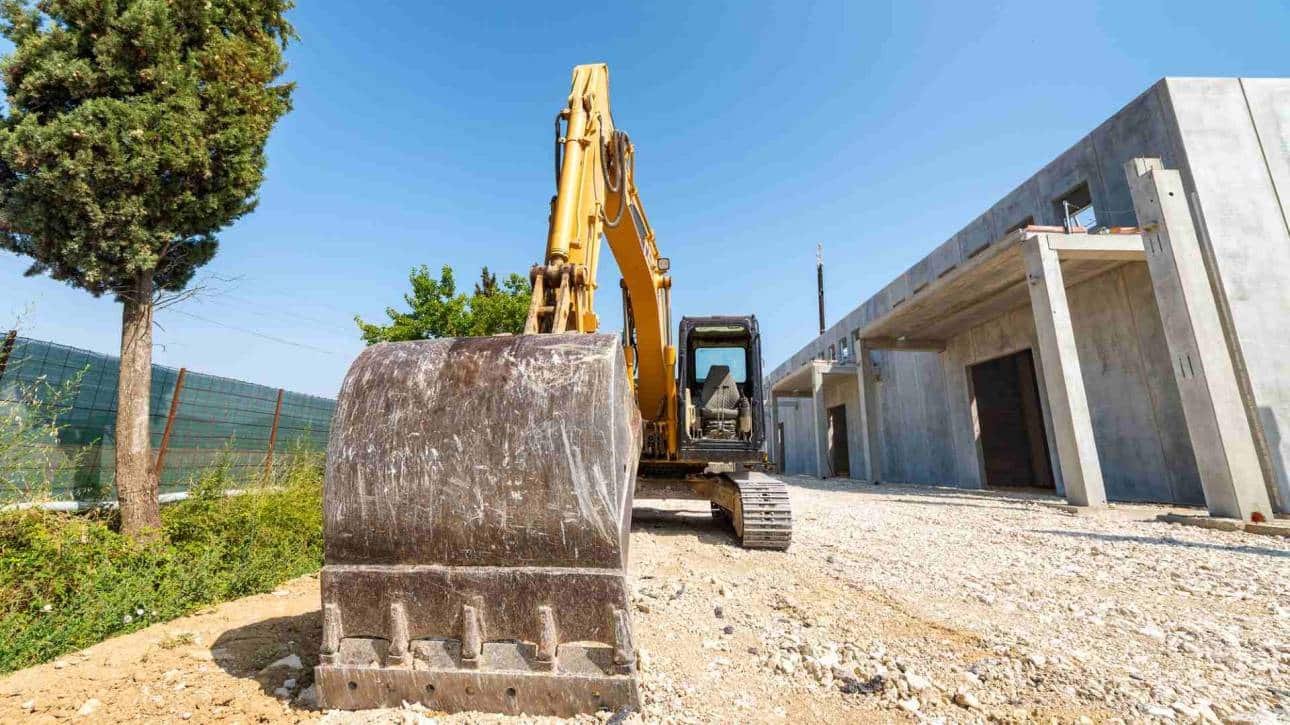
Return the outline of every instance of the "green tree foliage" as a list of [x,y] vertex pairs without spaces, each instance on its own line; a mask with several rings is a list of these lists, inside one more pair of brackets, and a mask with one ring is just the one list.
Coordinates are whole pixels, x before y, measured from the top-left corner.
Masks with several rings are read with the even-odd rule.
[[428,267],[424,265],[412,270],[409,276],[412,292],[403,296],[410,311],[402,312],[388,307],[386,313],[390,320],[388,325],[370,324],[356,316],[355,320],[366,344],[465,336],[483,336],[501,333],[519,334],[523,329],[531,292],[529,283],[518,274],[510,274],[499,286],[496,275],[484,268],[471,296],[457,292],[453,271],[450,266],[444,265],[437,280],[432,277]]
[[132,535],[156,532],[161,525],[147,424],[154,303],[159,295],[184,290],[196,270],[215,255],[218,231],[254,208],[265,165],[264,146],[275,121],[289,110],[292,84],[277,82],[285,68],[282,51],[295,32],[283,16],[293,5],[285,0],[0,0],[0,31],[15,47],[0,63],[8,101],[0,127],[0,248],[32,258],[29,274],[45,274],[96,295],[111,294],[123,304],[121,360],[115,447],[117,484],[124,531]]
[[254,208],[265,165],[264,146],[274,122],[290,108],[291,84],[275,82],[285,69],[281,51],[294,32],[283,16],[293,4],[288,0],[41,0],[0,1],[1,32],[16,47],[0,64],[9,102],[0,131],[0,213],[7,228],[0,247],[33,258],[32,274],[44,273],[97,295],[134,293],[141,273],[152,272],[156,290],[181,290],[216,251],[216,232]]

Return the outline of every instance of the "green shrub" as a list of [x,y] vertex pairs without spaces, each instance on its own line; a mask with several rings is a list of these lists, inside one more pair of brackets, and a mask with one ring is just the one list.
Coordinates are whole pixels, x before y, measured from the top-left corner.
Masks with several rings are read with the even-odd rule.
[[0,513],[0,673],[23,668],[117,635],[185,615],[202,606],[273,589],[281,582],[319,569],[322,559],[322,458],[298,450],[273,480],[256,482],[239,495],[224,495],[233,486],[226,466],[218,466],[193,484],[189,499],[162,508],[165,535],[152,543],[138,543],[115,531],[112,514],[80,516],[31,509]]

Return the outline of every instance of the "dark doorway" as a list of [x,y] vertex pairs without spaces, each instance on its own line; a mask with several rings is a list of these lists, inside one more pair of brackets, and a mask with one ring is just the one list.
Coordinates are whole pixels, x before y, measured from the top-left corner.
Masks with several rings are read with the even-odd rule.
[[1051,489],[1055,487],[1044,429],[1036,375],[1031,350],[1024,351],[969,366],[980,433],[986,485],[992,487],[1034,487]]
[[828,413],[830,460],[831,475],[845,477],[850,477],[848,441],[845,410],[845,405],[839,405],[828,409]]

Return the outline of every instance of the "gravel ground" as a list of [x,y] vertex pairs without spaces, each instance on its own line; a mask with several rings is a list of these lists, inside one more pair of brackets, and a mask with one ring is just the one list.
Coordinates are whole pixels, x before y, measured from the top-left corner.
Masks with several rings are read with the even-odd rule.
[[[1071,516],[1041,497],[791,477],[797,539],[789,553],[743,551],[690,502],[641,502],[631,541],[635,633],[640,653],[645,711],[626,722],[876,722],[934,720],[950,722],[1290,722],[1290,540],[1158,523],[1163,507],[1124,506],[1094,515]],[[315,661],[320,631],[317,580],[306,576],[272,593],[229,603],[181,620],[153,627],[0,679],[0,721],[128,721],[384,723],[395,722],[516,722],[510,718],[480,714],[438,715],[419,708],[363,713],[321,713],[312,707],[309,668]]]

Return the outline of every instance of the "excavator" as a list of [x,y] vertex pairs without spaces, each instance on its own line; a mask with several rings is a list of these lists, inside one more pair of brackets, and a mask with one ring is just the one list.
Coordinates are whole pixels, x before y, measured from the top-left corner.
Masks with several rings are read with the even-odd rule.
[[[607,65],[576,66],[568,102],[555,119],[555,177],[544,262],[531,268],[532,294],[523,334],[371,345],[353,363],[342,385],[330,432],[324,490],[324,565],[321,575],[323,632],[315,680],[323,707],[354,710],[418,702],[437,710],[560,716],[639,709],[639,697],[626,576],[633,499],[683,496],[708,502],[714,518],[729,525],[744,547],[783,550],[791,543],[792,517],[785,485],[765,471],[760,335],[755,316],[684,317],[672,337],[670,259],[661,255],[635,184],[635,147],[610,114]],[[607,241],[622,276],[623,326],[621,336],[600,333],[594,304],[602,239]]]

